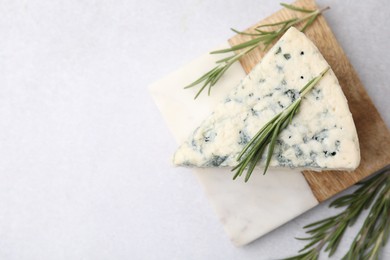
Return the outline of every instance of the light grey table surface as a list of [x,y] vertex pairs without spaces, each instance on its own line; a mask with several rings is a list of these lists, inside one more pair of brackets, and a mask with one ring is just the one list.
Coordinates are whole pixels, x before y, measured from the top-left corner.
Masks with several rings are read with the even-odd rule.
[[[0,6],[0,259],[273,259],[294,254],[303,244],[293,238],[303,235],[302,226],[336,212],[327,209],[328,202],[321,205],[247,246],[236,249],[228,240],[202,189],[189,170],[173,168],[168,159],[177,147],[147,89],[149,84],[185,64],[232,36],[229,27],[244,29],[279,9],[278,1],[220,1],[191,0],[181,1],[21,1],[2,0]],[[330,5],[332,9],[325,14],[326,18],[374,102],[389,127],[390,123],[389,103],[390,33],[390,2],[385,0],[371,1],[324,1],[317,1],[321,6]],[[358,229],[356,225],[346,235],[346,242],[340,246],[345,249]],[[390,259],[390,245],[383,252],[383,259]],[[340,249],[334,260],[343,255]]]

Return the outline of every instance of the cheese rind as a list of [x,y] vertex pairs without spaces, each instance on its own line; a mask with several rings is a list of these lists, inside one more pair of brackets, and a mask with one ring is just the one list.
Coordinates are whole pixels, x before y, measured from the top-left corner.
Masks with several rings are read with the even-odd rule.
[[[299,95],[299,90],[311,79],[319,75],[323,69],[329,66],[316,47],[305,35],[294,28],[290,28],[285,34],[269,51],[263,59],[237,87],[233,89],[214,111],[177,150],[173,159],[174,164],[183,166],[216,167],[233,166],[237,165],[237,157],[243,148],[262,126],[292,103]],[[301,168],[317,170],[326,169],[340,169],[353,170],[359,165],[360,159],[359,144],[355,126],[344,95],[333,71],[329,71],[321,80],[302,100],[300,110],[287,128],[283,130],[278,138],[270,164],[271,167],[280,167]],[[265,157],[259,164],[264,165]]]

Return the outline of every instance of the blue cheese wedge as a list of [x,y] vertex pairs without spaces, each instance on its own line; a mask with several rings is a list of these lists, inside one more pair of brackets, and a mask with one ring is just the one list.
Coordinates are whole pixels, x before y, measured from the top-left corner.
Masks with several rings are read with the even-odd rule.
[[[175,165],[202,167],[224,167],[237,165],[237,157],[244,147],[260,128],[276,115],[290,105],[299,95],[299,91],[308,81],[317,76],[329,65],[314,44],[302,33],[294,28],[290,28],[238,86],[234,88],[216,108],[213,113],[196,128],[186,142],[179,147],[174,156],[173,161]],[[329,70],[317,85],[303,98],[299,112],[295,116],[290,125],[282,131],[276,143],[269,167],[284,167],[310,169],[319,171],[324,169],[347,170],[354,170],[360,163],[360,153],[357,132],[345,97],[333,71]],[[264,165],[265,157],[258,164]]]

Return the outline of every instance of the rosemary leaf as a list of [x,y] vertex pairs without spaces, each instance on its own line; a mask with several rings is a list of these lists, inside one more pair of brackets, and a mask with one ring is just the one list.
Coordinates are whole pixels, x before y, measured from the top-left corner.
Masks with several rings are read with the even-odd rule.
[[219,50],[210,52],[210,54],[219,54],[224,53],[231,52],[242,49],[255,45],[262,41],[265,37],[264,36],[262,37],[256,38],[248,41],[241,44],[236,45],[230,48],[224,49]]
[[[273,153],[277,138],[279,136],[281,128],[280,130],[280,128],[282,121],[279,121],[276,126],[274,132],[272,133],[272,137],[270,143],[268,151],[266,163],[266,167],[264,169],[263,175],[264,174],[267,172],[271,159]],[[249,178],[249,177],[245,180],[247,181]],[[261,155],[259,159],[260,161],[261,157]]]
[[295,22],[299,19],[297,18],[291,18],[293,19],[289,19],[284,21],[273,23],[260,25],[255,28],[272,27],[273,27],[281,25],[283,25]]
[[317,14],[315,15],[310,18],[309,19],[302,29],[301,30],[302,32],[306,32],[305,31],[309,26],[311,26],[311,24],[315,21],[319,14]]
[[263,32],[254,33],[250,33],[239,31],[233,28],[231,28],[232,31],[238,34],[250,36],[259,36],[263,34]]
[[253,29],[258,32],[262,35],[270,34],[274,34],[276,32],[270,31],[268,31],[260,30],[258,26],[257,28]]
[[284,3],[281,3],[282,6],[288,9],[300,12],[309,13],[316,11],[314,10],[313,10],[302,8],[295,6]]

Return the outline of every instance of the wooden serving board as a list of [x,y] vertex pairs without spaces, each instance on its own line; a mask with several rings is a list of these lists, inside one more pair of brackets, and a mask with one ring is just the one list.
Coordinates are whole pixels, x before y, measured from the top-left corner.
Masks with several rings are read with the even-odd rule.
[[[332,68],[337,77],[349,103],[349,107],[354,119],[358,134],[361,152],[361,161],[360,165],[354,172],[338,171],[330,171],[320,172],[304,171],[303,173],[315,196],[319,202],[326,200],[335,194],[349,187],[390,163],[390,149],[380,149],[380,147],[390,147],[390,132],[365,90],[356,73],[323,16],[319,16],[315,22],[305,31],[306,36],[313,41]],[[262,24],[277,22],[295,17],[305,16],[305,14],[285,9],[284,8],[246,30],[248,32],[253,32],[253,28]],[[256,49],[240,61],[246,73],[249,73],[265,54],[262,50]],[[299,0],[292,4],[310,9],[318,8],[314,0]],[[237,35],[229,40],[230,45],[235,45],[249,40],[251,36]]]

